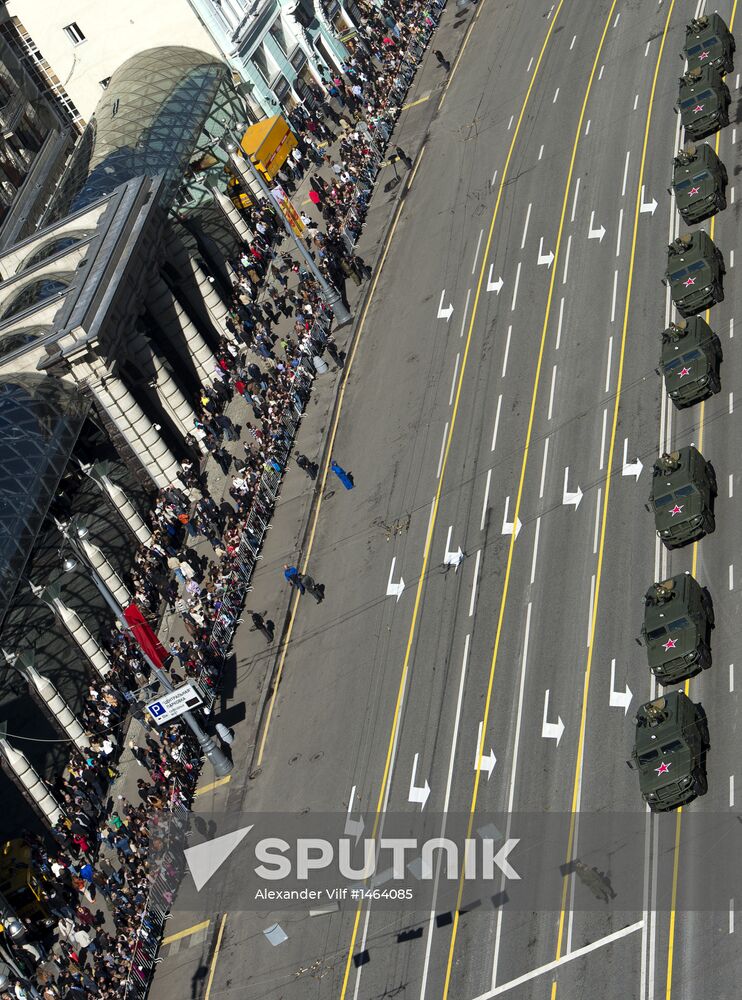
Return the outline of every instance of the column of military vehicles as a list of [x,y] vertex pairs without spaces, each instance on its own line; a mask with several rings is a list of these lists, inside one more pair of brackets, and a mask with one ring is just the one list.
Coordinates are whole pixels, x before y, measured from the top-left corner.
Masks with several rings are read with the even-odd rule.
[[[673,162],[672,189],[679,214],[685,223],[696,224],[726,208],[727,171],[712,147],[699,141],[729,125],[730,94],[723,75],[732,72],[735,41],[723,19],[716,13],[694,19],[687,27],[684,53],[688,68],[680,80],[677,108],[688,141]],[[703,229],[680,236],[669,245],[665,280],[680,318],[662,334],[660,368],[667,394],[677,409],[692,406],[720,391],[721,343],[700,313],[723,301],[724,256]],[[653,812],[673,809],[707,792],[705,757],[709,744],[708,726],[702,707],[693,703],[682,690],[675,689],[640,707],[635,719],[635,742],[629,766],[638,770],[641,795]],[[711,596],[688,572],[652,585],[646,593],[640,643],[646,646],[648,665],[660,685],[677,684],[711,665],[710,635],[715,623]],[[714,501],[718,490],[714,468],[693,445],[660,456],[653,465],[651,494],[646,508],[654,513],[656,531],[668,550],[695,541],[715,530]]]

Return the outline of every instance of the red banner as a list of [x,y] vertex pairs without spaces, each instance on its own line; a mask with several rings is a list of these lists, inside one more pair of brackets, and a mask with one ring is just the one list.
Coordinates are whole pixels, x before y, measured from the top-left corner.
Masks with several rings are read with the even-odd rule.
[[131,629],[133,635],[143,652],[159,667],[163,667],[170,656],[148,623],[135,603],[131,603],[124,611],[124,616]]

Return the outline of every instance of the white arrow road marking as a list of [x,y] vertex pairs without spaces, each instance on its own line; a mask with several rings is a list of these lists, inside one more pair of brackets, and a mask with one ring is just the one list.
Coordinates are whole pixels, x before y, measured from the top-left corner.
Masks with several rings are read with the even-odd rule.
[[572,492],[568,491],[568,487],[569,467],[565,467],[563,493],[563,505],[573,505],[576,511],[583,497],[583,493],[579,485],[576,492]]
[[505,508],[502,527],[502,534],[513,534],[514,529],[516,540],[520,529],[521,531],[522,524],[518,518],[516,523],[508,521],[509,506],[510,496],[506,497]]
[[449,526],[444,559],[444,565],[453,565],[457,572],[458,567],[463,560],[464,554],[460,546],[455,551],[451,551],[450,548],[451,537],[453,528]]
[[552,250],[547,254],[543,254],[543,237],[540,237],[539,250],[537,265],[539,266],[545,264],[547,265],[547,269],[550,269],[554,258],[554,254]]
[[641,195],[641,200],[640,213],[649,213],[653,216],[658,204],[654,197],[651,202],[645,202],[645,188],[642,184]]
[[622,474],[624,476],[634,476],[637,482],[643,468],[643,464],[639,458],[637,457],[633,463],[629,463],[627,459],[628,447],[628,438],[624,438],[624,444]]
[[393,583],[394,572],[396,561],[396,557],[393,557],[389,577],[388,584],[386,592],[386,596],[396,596],[397,603],[403,591],[405,586],[403,578],[400,575],[400,579],[399,583]]
[[542,728],[541,737],[555,739],[558,747],[565,727],[561,717],[558,716],[557,723],[551,723],[547,722],[550,692],[547,688],[545,692]]
[[482,735],[483,721],[480,720],[475,754],[474,771],[482,770],[487,772],[487,777],[488,781],[492,774],[496,763],[496,757],[493,749],[491,747],[488,755],[479,752],[482,745]]
[[491,264],[490,266],[487,284],[487,292],[495,291],[498,295],[504,283],[501,275],[496,281],[493,281],[492,274],[493,276],[493,265]]
[[437,318],[445,318],[448,322],[454,310],[454,306],[450,303],[445,309],[443,306],[445,295],[445,289],[443,289],[438,309]]
[[609,703],[610,707],[619,707],[623,708],[625,717],[632,699],[633,694],[627,683],[624,691],[616,691],[615,686],[615,667],[616,661],[612,658],[611,665],[611,674]]
[[364,822],[362,816],[357,820],[352,820],[351,815],[357,786],[353,786],[351,791],[344,831],[346,836],[354,836],[356,845],[364,829]]
[[430,793],[430,787],[426,778],[423,786],[419,787],[415,787],[415,781],[419,757],[419,754],[415,754],[414,758],[408,798],[409,802],[421,803],[421,812],[424,807]]
[[601,225],[602,226],[598,229],[593,228],[594,216],[594,211],[592,211],[590,221],[588,236],[589,239],[598,239],[601,243],[606,232],[605,227]]

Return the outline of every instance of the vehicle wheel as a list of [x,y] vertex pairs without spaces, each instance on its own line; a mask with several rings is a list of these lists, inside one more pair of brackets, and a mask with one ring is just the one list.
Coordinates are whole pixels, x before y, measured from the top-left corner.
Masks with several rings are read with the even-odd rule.
[[710,391],[712,395],[718,393],[721,387],[720,379],[717,375],[713,375],[710,379],[709,384]]
[[720,115],[719,120],[719,125],[721,129],[726,128],[729,124],[729,116],[727,110]]
[[715,517],[713,513],[709,513],[708,517],[706,529],[706,534],[712,534],[715,530]]
[[715,470],[711,462],[707,462],[707,474],[709,478],[710,484],[710,488],[713,496],[716,497],[718,494],[718,490],[717,481],[716,477]]
[[727,207],[727,199],[723,194],[719,194],[717,201],[717,207],[718,211],[724,211]]
[[722,182],[724,187],[726,187],[728,183],[728,173],[725,167],[722,164]]
[[704,596],[704,608],[709,625],[711,629],[715,628],[715,615],[713,605],[710,596],[706,590]]
[[694,776],[694,786],[693,784],[694,791],[697,796],[703,796],[707,794],[708,788],[708,781],[706,773],[699,769]]

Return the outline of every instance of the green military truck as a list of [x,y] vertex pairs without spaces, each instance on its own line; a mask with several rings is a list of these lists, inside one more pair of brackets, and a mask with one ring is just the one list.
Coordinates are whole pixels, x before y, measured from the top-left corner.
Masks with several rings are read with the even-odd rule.
[[693,19],[686,27],[685,47],[681,56],[686,59],[689,70],[710,66],[722,75],[733,72],[734,66],[734,54],[736,46],[734,38],[723,19],[716,11]]
[[715,518],[712,506],[717,493],[716,475],[713,467],[694,446],[690,445],[671,453],[665,453],[654,462],[652,473],[652,486],[647,509],[653,511],[656,530],[666,548],[672,549],[698,539],[715,530]]
[[706,143],[698,144],[688,143],[673,160],[672,192],[679,212],[684,221],[689,224],[697,223],[725,209],[727,205],[726,190],[728,179],[726,168],[710,145]]
[[677,237],[668,247],[667,267],[664,282],[669,285],[674,305],[683,317],[692,316],[724,300],[723,277],[726,271],[723,255],[703,229]]
[[710,595],[690,574],[686,573],[653,585],[646,592],[644,600],[645,610],[640,641],[646,646],[649,668],[661,685],[676,683],[711,666],[710,634],[714,624],[713,606]]
[[663,332],[660,365],[656,372],[663,375],[667,393],[677,409],[686,408],[720,391],[720,367],[723,357],[720,339],[701,316],[695,316],[672,324]]
[[708,727],[705,714],[701,706],[694,703],[681,691],[676,690],[641,706],[636,716],[635,743],[628,766],[639,771],[640,793],[652,812],[670,811],[707,792],[706,753],[709,747]]
[[698,140],[716,132],[730,124],[728,111],[731,100],[729,91],[717,70],[705,66],[687,71],[679,80],[679,95],[676,109],[680,114],[686,137],[692,140]]

